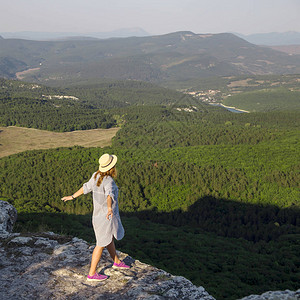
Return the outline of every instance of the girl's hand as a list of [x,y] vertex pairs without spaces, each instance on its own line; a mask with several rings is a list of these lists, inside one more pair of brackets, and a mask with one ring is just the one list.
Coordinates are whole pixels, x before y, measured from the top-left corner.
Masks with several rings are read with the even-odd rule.
[[73,197],[71,196],[66,196],[60,199],[65,202],[73,199]]
[[83,187],[82,186],[81,188],[72,195],[70,196],[66,196],[60,199],[65,202],[71,200],[75,200],[75,199],[85,193],[84,192]]
[[107,219],[110,220],[112,218],[113,214],[112,208],[108,208],[108,212],[106,216]]

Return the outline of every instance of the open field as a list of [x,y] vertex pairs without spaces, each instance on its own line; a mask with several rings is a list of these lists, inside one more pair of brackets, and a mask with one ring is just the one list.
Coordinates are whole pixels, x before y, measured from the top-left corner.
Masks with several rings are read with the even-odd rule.
[[11,127],[0,127],[0,157],[2,157],[28,150],[39,149],[44,149],[62,147],[70,147],[76,145],[87,147],[103,147],[111,145],[111,141],[119,129],[120,128],[100,129],[86,130],[60,133],[28,128],[9,126]]
[[238,94],[226,98],[223,102],[226,106],[231,106],[235,107],[252,112],[264,112],[278,110],[283,110],[292,111],[300,109],[300,92],[296,90],[292,89],[280,88],[273,88],[268,89],[263,89],[256,91],[251,91]]
[[300,54],[300,45],[285,45],[281,46],[268,46],[268,47],[278,51],[284,52],[291,55]]

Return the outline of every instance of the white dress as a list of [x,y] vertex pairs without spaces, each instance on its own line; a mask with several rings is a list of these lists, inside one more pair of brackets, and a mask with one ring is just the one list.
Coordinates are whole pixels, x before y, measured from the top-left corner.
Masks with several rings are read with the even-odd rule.
[[[96,184],[100,174],[94,180],[95,172],[89,181],[83,184],[83,188],[84,194],[91,192],[93,192],[93,214],[92,221],[95,234],[96,238],[96,245],[102,247],[109,245],[114,237],[118,240],[122,239],[124,236],[124,229],[122,225],[119,213],[118,202],[118,188],[114,181],[112,177],[108,176],[104,177],[102,182],[99,188]],[[107,221],[106,216],[108,211],[107,204],[107,196],[110,195],[112,199],[112,206],[113,216]]]

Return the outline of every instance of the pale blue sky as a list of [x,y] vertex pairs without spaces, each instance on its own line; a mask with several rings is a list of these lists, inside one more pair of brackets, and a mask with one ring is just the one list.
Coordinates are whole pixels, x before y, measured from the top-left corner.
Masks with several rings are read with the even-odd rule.
[[184,30],[200,33],[236,32],[244,34],[271,32],[300,31],[300,0],[8,0],[0,0],[0,32],[31,31],[66,32],[101,32],[110,31],[122,28],[140,27],[152,34],[160,34]]

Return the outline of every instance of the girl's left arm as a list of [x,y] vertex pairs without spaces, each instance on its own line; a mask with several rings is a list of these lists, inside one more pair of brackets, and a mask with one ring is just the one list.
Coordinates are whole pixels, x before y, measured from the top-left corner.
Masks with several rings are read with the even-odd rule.
[[80,196],[84,193],[83,187],[82,187],[72,195],[70,196],[66,196],[62,198],[60,199],[65,202],[71,200],[72,200]]
[[106,217],[108,220],[113,216],[112,205],[112,199],[110,195],[108,195],[107,198],[107,202],[108,212]]

